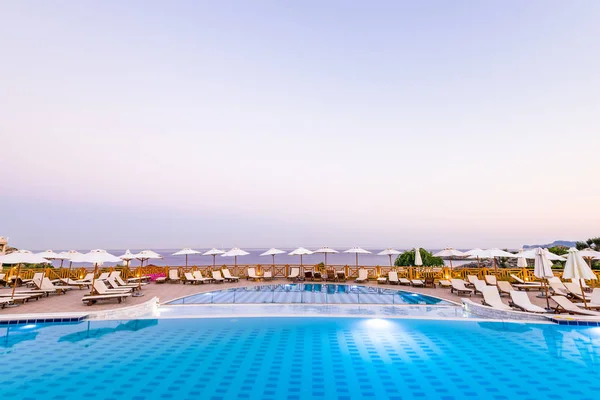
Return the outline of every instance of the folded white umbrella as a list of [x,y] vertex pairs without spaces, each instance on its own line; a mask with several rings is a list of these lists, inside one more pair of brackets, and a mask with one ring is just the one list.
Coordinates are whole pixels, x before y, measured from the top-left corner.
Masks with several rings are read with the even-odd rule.
[[101,249],[96,249],[84,254],[75,255],[69,259],[71,262],[80,263],[90,263],[94,265],[94,272],[92,284],[92,289],[91,294],[93,294],[96,275],[97,273],[98,265],[101,265],[106,262],[117,263],[121,262],[121,259]]
[[[551,268],[552,264],[548,259],[546,255],[546,251],[541,248],[536,248],[536,255],[534,263],[534,274],[537,278],[546,280],[545,295],[547,303],[547,309],[550,309],[549,303],[548,292],[548,279],[554,276]],[[519,260],[526,259],[524,257],[520,257]]]
[[434,254],[433,256],[438,257],[448,257],[450,261],[450,268],[452,268],[452,257],[463,257],[467,255],[463,252],[452,248],[446,248]]
[[414,265],[417,266],[422,266],[423,264],[421,255],[419,246],[414,249],[415,251],[415,256]]
[[274,248],[272,248],[268,250],[259,255],[262,256],[272,256],[272,264],[274,267],[275,263],[275,255],[282,254],[286,253],[285,252],[285,251]]
[[524,250],[521,248],[517,254],[518,259],[517,260],[517,267],[521,268],[525,268],[528,266],[527,262],[526,257],[523,256]]
[[314,253],[306,248],[300,247],[287,254],[291,256],[300,256],[300,265],[302,268],[303,264],[303,255],[310,255]]
[[359,247],[353,247],[349,249],[343,252],[346,253],[354,253],[356,257],[356,267],[358,267],[358,258],[359,254],[371,254],[371,252],[366,250]]
[[221,256],[226,257],[234,257],[234,266],[237,267],[237,257],[246,255],[251,254],[239,248],[233,248],[228,251],[222,254]]
[[327,266],[327,255],[329,254],[338,253],[338,251],[326,246],[324,246],[314,251],[314,253],[323,253],[324,255],[324,265]]
[[208,256],[212,256],[213,258],[213,269],[216,265],[216,257],[217,255],[221,255],[225,253],[225,251],[219,249],[213,248],[203,253],[203,255]]
[[389,257],[390,262],[390,266],[393,266],[392,260],[392,256],[401,254],[401,252],[392,248],[387,248],[377,254],[380,255],[388,255]]
[[568,254],[563,274],[563,279],[576,279],[579,281],[583,297],[584,305],[587,309],[587,303],[583,288],[581,281],[582,279],[587,280],[596,280],[597,277],[585,261],[579,252],[576,248],[570,248]]
[[185,248],[172,254],[173,255],[185,255],[186,268],[188,265],[188,255],[199,254],[203,254],[199,251],[197,251],[190,248]]

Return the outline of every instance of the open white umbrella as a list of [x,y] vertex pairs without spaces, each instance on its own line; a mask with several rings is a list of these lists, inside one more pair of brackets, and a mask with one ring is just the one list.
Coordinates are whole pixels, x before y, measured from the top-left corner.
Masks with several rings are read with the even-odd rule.
[[0,258],[0,264],[17,264],[17,269],[12,292],[11,296],[11,300],[14,305],[14,296],[16,288],[18,281],[20,270],[22,264],[37,264],[48,263],[47,259],[37,254],[35,254],[27,250],[18,250],[16,251],[5,255]]
[[216,257],[217,255],[221,255],[225,253],[225,251],[214,248],[213,248],[203,253],[203,255],[208,256],[212,256],[213,258],[213,269],[216,265]]
[[390,266],[393,266],[392,257],[392,256],[401,254],[401,252],[392,248],[386,248],[386,249],[378,253],[378,255],[385,255],[389,256]]
[[[37,254],[41,256],[50,261],[55,260],[61,260],[61,268],[63,262],[67,257],[55,252],[51,250],[46,250],[46,251],[38,253]],[[45,268],[42,272],[42,281],[45,275]]]
[[356,267],[358,267],[358,258],[359,254],[371,254],[371,252],[366,250],[359,247],[353,247],[349,249],[343,252],[346,253],[354,253],[356,257]]
[[579,252],[576,248],[570,248],[568,254],[563,274],[563,279],[576,279],[579,281],[585,308],[587,308],[587,301],[581,281],[582,279],[587,280],[596,280],[597,277],[585,261]]
[[[536,258],[537,250],[539,248],[534,248],[526,250],[525,250],[521,252],[521,250],[516,256],[520,258],[533,259],[535,259]],[[547,249],[542,249],[547,259],[551,261],[566,261],[566,258],[563,257],[555,254],[551,252]]]
[[[547,309],[550,309],[549,303],[548,292],[548,278],[554,277],[551,267],[551,263],[548,259],[544,250],[540,248],[536,248],[536,255],[534,263],[534,274],[537,278],[546,280],[545,294],[547,305]],[[518,259],[525,259],[523,256]]]
[[300,265],[302,268],[303,264],[303,255],[309,255],[314,253],[306,248],[300,247],[287,254],[291,256],[300,256]]
[[466,255],[465,253],[455,249],[449,247],[442,250],[434,254],[433,256],[438,257],[449,257],[450,263],[450,268],[452,268],[452,257],[463,257]]
[[473,258],[477,257],[485,259],[493,259],[494,265],[494,273],[497,277],[497,262],[496,257],[514,258],[517,257],[516,255],[500,249],[496,248],[493,248],[484,250],[478,252],[474,255],[469,256],[469,258]]
[[136,254],[133,253],[132,254],[128,248],[125,253],[123,255],[119,256],[120,259],[126,261],[127,264],[125,265],[129,266],[130,261],[136,259]]
[[591,263],[592,259],[596,258],[596,259],[600,258],[600,252],[597,251],[590,248],[586,248],[586,249],[579,250],[579,254],[585,259],[588,261],[588,264],[591,268]]
[[469,258],[476,258],[477,260],[478,269],[480,266],[479,255],[483,250],[479,248],[475,248],[465,252],[463,253]]
[[313,253],[320,253],[324,254],[324,265],[326,268],[327,264],[327,255],[329,254],[338,253],[338,251],[326,246],[324,246],[314,251]]
[[173,255],[185,255],[185,262],[186,268],[188,265],[188,255],[199,254],[203,254],[199,251],[197,251],[190,248],[185,248],[172,254]]
[[[80,256],[83,254],[75,250],[68,250],[70,251],[61,252],[60,255],[69,260],[69,267],[67,275],[67,279],[66,284],[70,284],[71,279],[71,275],[70,274],[72,266],[72,262],[71,260],[73,257]],[[63,260],[61,258],[61,268],[62,266],[62,262]]]
[[272,248],[259,255],[262,256],[272,256],[272,265],[275,266],[275,255],[282,254],[286,253],[285,252],[285,251],[274,248]]
[[246,255],[251,254],[239,248],[233,248],[228,251],[223,253],[221,256],[226,257],[234,257],[234,266],[237,267],[237,257]]
[[106,262],[114,263],[118,263],[122,261],[121,259],[101,249],[95,249],[87,253],[73,256],[70,260],[71,262],[80,263],[90,263],[94,265],[94,272],[92,284],[91,295],[95,291],[94,287],[98,266]]
[[151,259],[162,259],[161,255],[151,250],[143,250],[136,254],[135,253],[136,259],[140,260],[140,265],[138,269],[138,291],[131,296],[137,297],[144,296],[141,292],[142,274],[142,269],[144,261],[148,262]]
[[416,266],[422,266],[423,264],[421,255],[419,246],[414,249],[415,253],[414,264]]

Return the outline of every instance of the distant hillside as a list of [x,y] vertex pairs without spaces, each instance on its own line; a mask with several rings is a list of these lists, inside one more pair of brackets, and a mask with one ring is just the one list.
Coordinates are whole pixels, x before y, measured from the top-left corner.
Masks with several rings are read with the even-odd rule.
[[552,243],[548,244],[525,245],[523,245],[523,248],[535,248],[540,247],[549,248],[555,246],[575,247],[576,242],[574,241],[561,240],[557,240]]

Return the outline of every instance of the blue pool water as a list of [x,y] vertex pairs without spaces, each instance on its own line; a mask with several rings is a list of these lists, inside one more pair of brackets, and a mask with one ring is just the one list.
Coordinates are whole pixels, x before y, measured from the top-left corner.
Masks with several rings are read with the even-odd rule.
[[234,303],[238,304],[259,303],[307,303],[312,304],[316,303],[323,304],[411,304],[434,305],[451,305],[452,303],[435,297],[394,289],[353,285],[331,284],[314,284],[305,283],[297,284],[264,285],[226,289],[192,295],[166,303],[171,305],[190,304],[216,304]]
[[506,324],[497,322],[326,318],[241,318],[237,319],[184,319],[84,322],[66,325],[59,324],[15,326],[0,329],[0,399],[244,399],[252,400],[263,399],[475,399],[594,399],[600,390],[600,382],[597,377],[600,357],[600,328],[563,326],[544,324]]

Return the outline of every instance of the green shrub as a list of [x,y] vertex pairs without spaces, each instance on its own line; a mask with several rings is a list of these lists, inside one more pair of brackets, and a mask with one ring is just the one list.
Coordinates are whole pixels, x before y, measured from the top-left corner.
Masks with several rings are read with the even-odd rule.
[[[420,251],[421,257],[423,262],[423,266],[444,266],[444,260],[440,257],[435,257],[429,252],[421,248]],[[407,251],[397,256],[394,265],[397,266],[414,266],[415,256],[415,249]]]

